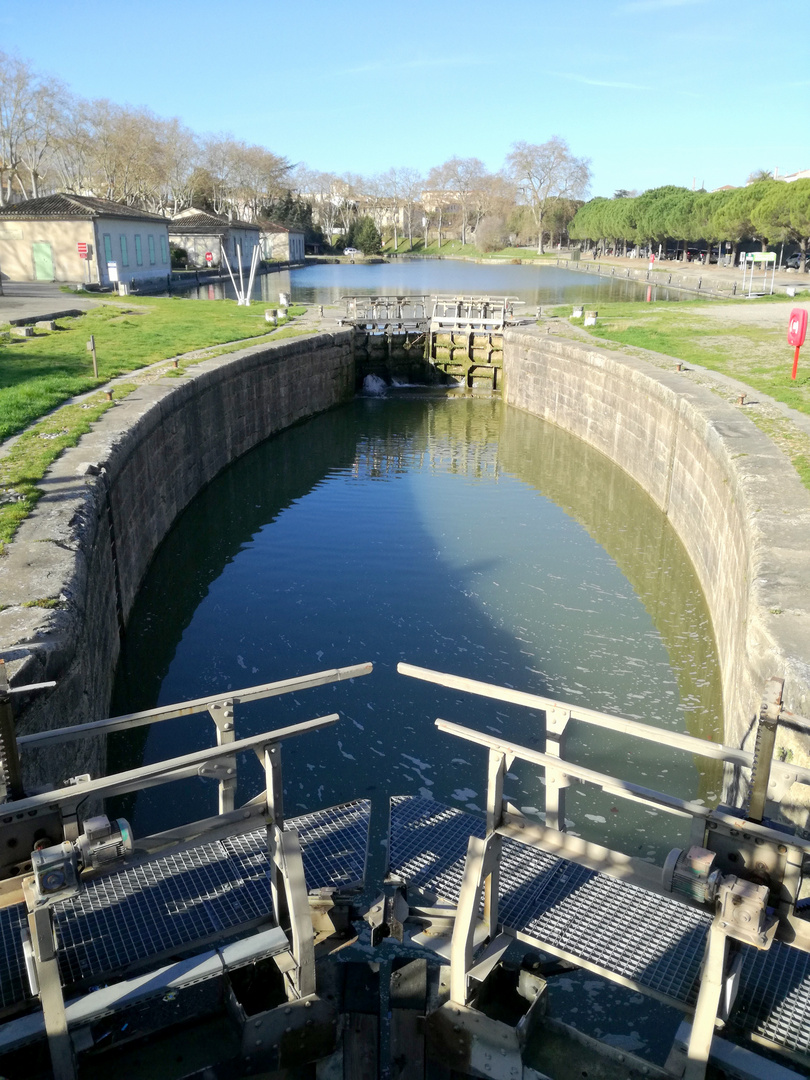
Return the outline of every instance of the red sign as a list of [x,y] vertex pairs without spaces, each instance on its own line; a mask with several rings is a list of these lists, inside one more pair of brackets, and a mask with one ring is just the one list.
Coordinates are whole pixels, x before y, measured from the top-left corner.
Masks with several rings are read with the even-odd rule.
[[88,246],[86,242],[77,242],[77,246],[78,252],[80,258],[85,259],[89,256],[87,250]]
[[213,260],[213,253],[209,251],[205,253],[205,259],[207,263],[211,264]]
[[793,308],[790,314],[787,339],[789,344],[796,347],[802,346],[805,341],[808,319],[808,313],[806,309],[802,308]]
[[808,318],[808,310],[801,308],[793,308],[790,314],[787,339],[789,344],[795,347],[792,375],[792,379],[796,380],[800,348],[805,340]]

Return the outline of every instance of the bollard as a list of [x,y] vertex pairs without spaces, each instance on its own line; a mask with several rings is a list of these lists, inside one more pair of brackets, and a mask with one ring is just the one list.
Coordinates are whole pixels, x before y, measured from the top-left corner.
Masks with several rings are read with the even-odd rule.
[[290,302],[290,295],[284,292],[279,292],[279,307],[284,308],[288,307]]
[[740,405],[745,405],[746,401],[746,395],[743,393],[744,394],[740,394],[737,400],[737,404]]
[[598,311],[590,311],[584,313],[584,325],[585,327],[597,325],[597,321]]
[[572,318],[583,318],[583,307],[579,306],[580,307],[573,307],[572,312]]
[[275,325],[277,321],[277,309],[265,309],[265,322]]
[[702,277],[698,279],[697,289],[699,290],[701,289],[702,281]]
[[683,366],[680,362],[676,364],[676,370],[677,372],[681,372],[683,370]]
[[323,305],[319,305],[318,312],[319,316],[323,317],[324,311]]

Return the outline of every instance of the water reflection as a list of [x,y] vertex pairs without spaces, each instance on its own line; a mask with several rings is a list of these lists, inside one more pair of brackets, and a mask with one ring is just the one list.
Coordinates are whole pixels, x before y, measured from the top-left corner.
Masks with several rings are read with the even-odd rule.
[[[280,291],[290,294],[292,301],[302,303],[335,304],[345,295],[389,295],[450,293],[504,295],[517,296],[532,311],[539,305],[584,303],[591,304],[613,301],[643,301],[647,300],[648,286],[622,278],[622,269],[605,268],[604,274],[577,271],[555,266],[553,260],[541,265],[483,264],[451,260],[421,259],[399,259],[387,263],[325,264],[258,276],[254,284],[253,299],[277,305]],[[186,290],[180,294],[203,299],[235,298],[232,284],[228,279]],[[661,286],[653,286],[650,291],[651,301],[677,301],[683,295]]]
[[[396,675],[398,660],[542,693],[715,739],[722,733],[719,676],[708,615],[691,565],[663,515],[630,479],[577,439],[495,401],[462,399],[357,401],[274,438],[229,468],[194,501],[160,549],[134,611],[121,660],[114,711],[125,711],[354,662],[375,661],[373,677],[253,705],[238,714],[238,736],[334,711],[344,714],[337,728],[284,745],[285,793],[288,814],[370,794],[383,824],[390,793],[421,793],[472,808],[483,806],[485,754],[435,731],[433,719],[442,716],[543,749],[542,716],[522,708],[472,699]],[[572,757],[602,771],[680,795],[714,800],[720,781],[685,755],[578,726],[571,733]],[[659,857],[682,836],[674,820],[575,786],[567,798],[572,831],[634,854]],[[208,718],[184,718],[134,733],[134,741],[113,743],[111,765],[121,768],[212,744]],[[140,834],[213,812],[214,785],[191,781],[141,794],[129,809]],[[535,768],[514,769],[505,794],[532,815],[543,808],[543,784]],[[238,795],[250,798],[261,784],[258,767],[246,761]]]

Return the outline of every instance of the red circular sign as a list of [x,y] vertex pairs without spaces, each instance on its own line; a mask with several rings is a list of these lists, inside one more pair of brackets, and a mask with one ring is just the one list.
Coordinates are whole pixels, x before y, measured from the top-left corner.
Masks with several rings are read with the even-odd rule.
[[213,255],[211,251],[205,253],[205,258],[206,262],[211,263],[213,260]]

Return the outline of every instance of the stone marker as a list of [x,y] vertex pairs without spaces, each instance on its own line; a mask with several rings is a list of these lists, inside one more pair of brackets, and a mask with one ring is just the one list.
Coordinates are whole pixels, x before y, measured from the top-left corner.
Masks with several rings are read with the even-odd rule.
[[29,326],[12,327],[12,333],[17,336],[22,337],[34,337],[34,332],[33,327]]
[[585,313],[584,318],[584,326],[596,326],[597,322],[598,311],[590,311]]
[[574,307],[572,311],[572,318],[583,318],[583,307]]
[[277,309],[265,309],[265,321],[269,323],[275,324],[277,321]]
[[38,328],[49,331],[55,331],[57,328],[55,320],[40,320],[35,323],[35,326]]

